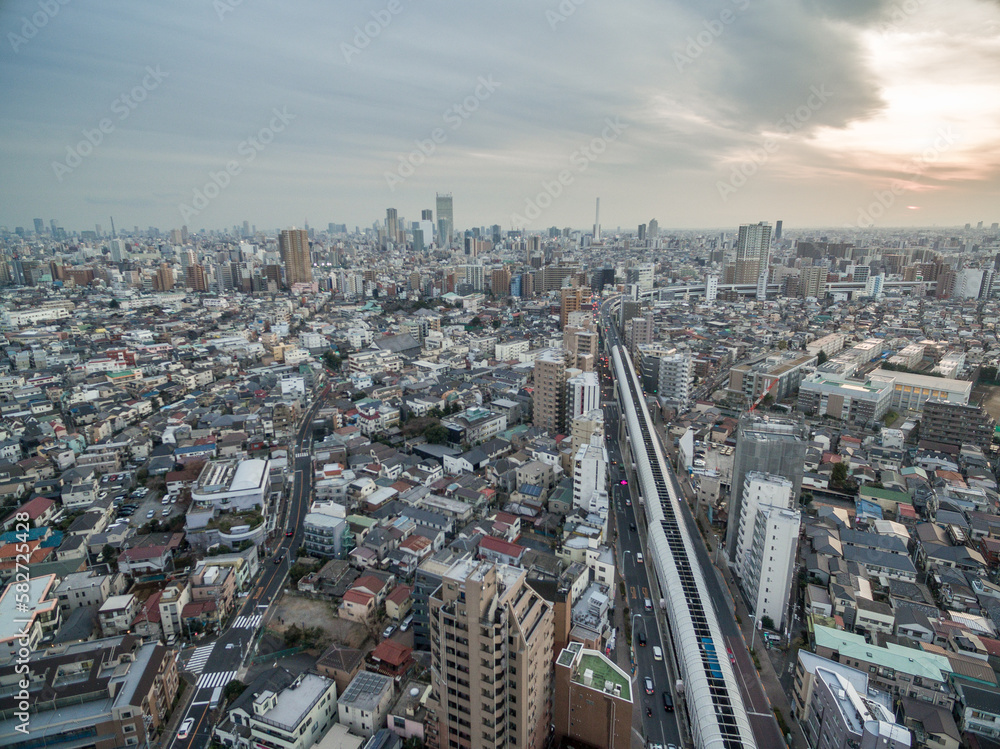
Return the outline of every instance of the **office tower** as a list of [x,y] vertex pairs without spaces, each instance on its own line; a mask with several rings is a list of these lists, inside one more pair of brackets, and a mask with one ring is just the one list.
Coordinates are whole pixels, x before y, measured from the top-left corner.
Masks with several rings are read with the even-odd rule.
[[645,241],[646,237],[647,224],[639,224],[638,227],[637,237],[639,241]]
[[656,239],[659,234],[658,223],[655,218],[648,221],[647,234],[647,239]]
[[34,228],[36,236],[41,236],[44,230],[44,222],[42,218],[36,218],[33,220],[34,224]]
[[560,654],[556,661],[555,670],[554,728],[556,745],[598,746],[607,749],[631,749],[631,722],[634,710],[633,699],[633,686],[630,676],[600,651],[587,649],[579,642],[571,642]]
[[567,406],[564,418],[571,422],[574,419],[600,407],[600,387],[597,372],[583,372],[568,379],[566,384],[567,400]]
[[491,235],[491,239],[494,245],[499,245],[502,240],[502,230],[500,225],[492,225],[490,229]]
[[527,584],[527,570],[483,561],[457,561],[442,577],[442,584],[429,599],[429,628],[431,648],[431,693],[427,701],[428,714],[425,744],[431,749],[450,749],[454,747],[543,749],[551,725],[552,653],[554,641],[554,608]]
[[735,284],[757,284],[762,271],[766,270],[768,266],[771,230],[770,225],[764,222],[754,225],[740,225],[738,233],[735,273]]
[[684,352],[678,352],[660,357],[656,393],[661,400],[672,405],[685,405],[690,401],[694,375],[693,359],[690,353]]
[[591,285],[592,291],[597,294],[600,294],[606,285],[614,286],[615,282],[615,272],[614,268],[608,267],[593,270]]
[[566,367],[564,353],[560,350],[549,350],[539,355],[535,360],[533,377],[535,388],[533,395],[533,424],[556,435],[564,422],[565,406]]
[[393,208],[387,208],[386,213],[386,233],[387,241],[394,244],[398,243],[399,229],[399,224],[397,212],[397,209]]
[[571,287],[560,289],[560,329],[565,328],[568,316],[571,312],[578,311],[590,306],[592,303],[591,290],[577,287]]
[[[870,266],[866,265],[855,265],[852,273],[852,277],[855,282],[862,283],[866,283],[870,275]],[[922,273],[922,275],[925,280],[935,280],[929,278]],[[923,271],[923,266],[920,267]]]
[[594,242],[599,242],[601,238],[600,209],[600,199],[599,196],[596,200],[595,221],[593,231]]
[[279,240],[280,253],[285,269],[285,282],[289,288],[298,283],[310,283],[312,279],[312,266],[311,262],[308,235],[306,229],[282,230]]
[[454,228],[453,213],[453,199],[451,193],[447,194],[436,194],[436,207],[438,231],[438,242],[441,247],[450,247],[452,241]]
[[734,456],[725,550],[730,564],[736,564],[736,553],[746,476],[753,471],[763,472],[785,477],[792,482],[794,499],[798,497],[801,485],[806,444],[804,427],[802,421],[792,418],[778,418],[747,411],[742,414],[738,426],[736,448]]
[[124,262],[128,260],[128,250],[125,241],[120,239],[113,239],[110,243],[110,259],[114,262]]
[[705,299],[707,303],[712,303],[717,299],[718,293],[719,279],[718,275],[711,274],[706,277]]
[[250,237],[250,227],[249,222],[245,220],[242,225],[242,237]]
[[629,320],[640,315],[642,308],[641,302],[626,297],[621,302],[619,318],[619,326],[621,330],[625,330]]
[[776,242],[780,242],[782,238],[782,227],[783,223],[782,220],[777,220],[775,224],[774,239]]
[[416,253],[424,253],[426,249],[423,229],[418,228],[414,228],[412,232],[413,238],[413,251]]
[[421,221],[433,221],[433,213],[431,209],[422,209],[421,212]]

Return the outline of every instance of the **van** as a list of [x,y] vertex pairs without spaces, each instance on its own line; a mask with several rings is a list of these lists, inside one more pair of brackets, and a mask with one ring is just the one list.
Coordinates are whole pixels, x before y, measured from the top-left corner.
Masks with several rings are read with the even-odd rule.
[[662,661],[663,659],[662,649],[658,646],[653,646],[652,651],[654,660],[658,661]]
[[653,609],[652,603],[651,599],[645,597],[644,602],[644,606],[646,611],[652,611]]

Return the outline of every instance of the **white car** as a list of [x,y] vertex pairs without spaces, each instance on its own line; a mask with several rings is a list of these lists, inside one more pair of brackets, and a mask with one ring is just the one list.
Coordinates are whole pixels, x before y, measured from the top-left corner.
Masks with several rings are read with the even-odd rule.
[[194,718],[189,717],[182,722],[177,734],[177,739],[182,740],[189,738],[190,732],[194,725]]
[[636,555],[636,560],[638,564],[643,564],[644,562],[644,558],[642,553],[638,552]]
[[147,519],[151,519],[156,515],[155,510],[149,510],[146,515]]

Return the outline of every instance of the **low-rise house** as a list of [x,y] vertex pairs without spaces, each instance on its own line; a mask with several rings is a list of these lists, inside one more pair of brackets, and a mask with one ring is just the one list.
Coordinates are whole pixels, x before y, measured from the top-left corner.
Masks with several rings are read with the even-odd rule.
[[350,728],[356,734],[369,737],[385,726],[386,718],[393,698],[393,678],[368,671],[362,671],[356,675],[348,687],[338,700],[339,721]]

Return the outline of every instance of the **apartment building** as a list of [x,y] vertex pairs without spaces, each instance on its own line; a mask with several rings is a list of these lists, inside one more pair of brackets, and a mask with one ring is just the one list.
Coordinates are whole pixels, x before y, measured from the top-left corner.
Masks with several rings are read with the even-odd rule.
[[633,708],[633,696],[630,676],[599,651],[587,649],[580,642],[572,642],[560,653],[555,665],[555,703],[554,714],[555,736],[557,740],[569,739],[612,749],[630,749]]
[[816,685],[813,691],[807,731],[813,738],[813,745],[818,749],[854,749],[858,747],[886,749],[909,749],[911,742],[910,730],[897,723],[890,708],[859,693],[851,682],[837,672],[820,667],[816,669]]
[[462,747],[542,749],[548,735],[552,712],[552,657],[554,626],[552,605],[541,598],[527,583],[526,569],[472,560],[456,562],[443,576],[441,585],[430,598],[430,621],[432,693],[428,701],[427,745],[433,749],[458,749]]
[[955,445],[972,444],[988,451],[992,441],[996,423],[981,406],[949,402],[935,398],[930,398],[923,404],[921,426],[921,435],[926,439]]
[[533,417],[535,426],[545,429],[554,434],[560,430],[565,422],[566,363],[562,351],[550,350],[542,353],[535,359],[534,369]]

